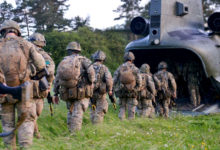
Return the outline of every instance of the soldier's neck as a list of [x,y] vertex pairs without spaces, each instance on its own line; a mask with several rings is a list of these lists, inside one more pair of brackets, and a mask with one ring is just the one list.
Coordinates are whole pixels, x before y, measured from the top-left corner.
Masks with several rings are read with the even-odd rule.
[[7,38],[17,37],[18,36],[14,33],[6,33],[8,34],[4,37]]

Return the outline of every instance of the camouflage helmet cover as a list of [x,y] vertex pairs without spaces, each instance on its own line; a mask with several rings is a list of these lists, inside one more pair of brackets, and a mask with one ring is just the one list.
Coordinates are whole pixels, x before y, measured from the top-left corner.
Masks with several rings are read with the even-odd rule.
[[126,52],[124,55],[124,59],[125,61],[130,60],[131,61],[135,60],[135,57],[133,53],[131,52]]
[[14,29],[17,30],[18,34],[18,36],[21,36],[20,25],[19,27],[18,23],[12,20],[5,20],[2,24],[0,29],[0,33],[2,34],[4,30],[10,29]]
[[104,52],[100,50],[96,51],[93,55],[93,59],[95,60],[99,60],[104,61],[106,58],[106,56]]
[[79,43],[77,42],[71,42],[67,45],[66,50],[72,50],[81,51],[81,47]]
[[33,43],[38,46],[42,47],[46,46],[46,41],[44,35],[43,35],[39,33],[35,33],[31,35],[29,39],[29,41]]
[[147,64],[143,64],[140,69],[141,72],[144,73],[150,73],[150,66]]
[[165,69],[167,69],[167,63],[163,61],[159,63],[158,66],[158,70]]

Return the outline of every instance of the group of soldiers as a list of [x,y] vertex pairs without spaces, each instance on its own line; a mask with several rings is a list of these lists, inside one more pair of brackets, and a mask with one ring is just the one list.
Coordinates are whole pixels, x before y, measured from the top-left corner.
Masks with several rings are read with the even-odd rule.
[[[23,118],[24,122],[18,127],[18,142],[21,147],[27,147],[32,144],[33,136],[40,138],[40,135],[37,124],[37,119],[40,115],[43,109],[44,99],[50,94],[52,83],[54,83],[54,93],[53,102],[57,102],[61,98],[66,104],[68,110],[67,117],[67,125],[70,132],[74,132],[82,128],[83,114],[91,104],[91,120],[93,124],[97,124],[103,122],[104,116],[108,110],[108,102],[106,98],[107,94],[111,99],[112,103],[115,104],[114,93],[119,99],[119,112],[118,116],[121,120],[125,119],[126,110],[128,110],[128,119],[134,119],[136,111],[138,115],[146,117],[154,117],[156,104],[160,115],[165,117],[169,117],[169,106],[171,97],[176,98],[177,86],[173,75],[167,71],[167,66],[166,62],[160,62],[158,66],[158,72],[153,75],[150,71],[150,66],[144,63],[139,69],[134,65],[135,55],[131,52],[126,52],[124,56],[124,62],[115,72],[113,77],[108,69],[104,64],[106,57],[105,53],[100,50],[96,51],[92,56],[93,62],[81,55],[81,47],[79,43],[75,42],[70,42],[66,48],[67,55],[58,65],[55,78],[54,76],[55,70],[55,65],[50,55],[42,49],[46,44],[44,36],[38,33],[34,33],[27,41],[21,37],[20,28],[16,22],[9,20],[3,23],[0,29],[0,32],[3,37],[0,41],[0,95],[2,128],[4,132],[12,131],[16,126],[16,111],[17,109],[18,122]],[[14,131],[13,134],[3,138],[5,145],[8,146],[16,147],[16,137]]]

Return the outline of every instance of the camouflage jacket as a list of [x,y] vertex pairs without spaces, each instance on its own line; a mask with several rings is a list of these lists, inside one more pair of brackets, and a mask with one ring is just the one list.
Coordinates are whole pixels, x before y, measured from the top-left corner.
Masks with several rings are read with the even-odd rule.
[[152,76],[146,73],[142,73],[140,74],[142,78],[142,81],[141,90],[145,90],[144,89],[148,90],[151,94],[155,96],[156,95],[156,91],[154,82]]
[[49,76],[47,78],[48,81],[50,86],[51,86],[54,79],[55,68],[55,64],[53,60],[47,52],[46,52],[41,48],[37,47],[38,52],[42,55],[45,61],[46,67],[49,73]]
[[[80,73],[82,77],[84,73],[85,75],[86,73],[86,75],[90,83],[91,82],[93,84],[95,80],[95,72],[93,68],[92,63],[89,59],[83,56],[81,56],[77,54],[73,54],[69,56],[67,56],[63,59],[66,59],[68,57],[80,57],[79,60],[81,65],[80,68]],[[58,72],[55,77],[54,84],[54,91],[56,96],[59,92],[59,85],[60,87],[59,83],[60,77],[58,76],[60,76]]]
[[43,69],[47,66],[45,64],[44,59],[41,54],[38,53],[34,45],[20,37],[14,36],[8,36],[5,38],[0,40],[0,67],[1,67],[5,77],[7,85],[10,86],[16,86],[30,79],[31,70],[30,70],[28,61],[32,61],[37,70],[38,71]]
[[93,67],[95,71],[95,75],[94,90],[99,88],[101,85],[102,84],[106,84],[107,92],[108,92],[112,91],[113,85],[113,81],[112,76],[110,72],[106,66],[105,65],[98,62],[95,62],[93,65]]
[[141,86],[141,77],[139,69],[132,63],[128,62],[123,63],[125,64],[120,65],[116,71],[115,70],[113,81],[114,85],[113,83],[115,91],[119,90],[120,86],[120,79],[119,81],[120,73],[120,69],[122,66],[126,66],[130,67],[133,72],[132,72],[134,75],[136,79],[136,86],[137,90],[140,90]]
[[159,80],[161,84],[161,89],[163,90],[170,91],[173,95],[175,94],[176,96],[176,92],[177,88],[176,82],[174,78],[173,74],[167,71],[161,70],[160,70],[156,73],[155,74],[155,75]]

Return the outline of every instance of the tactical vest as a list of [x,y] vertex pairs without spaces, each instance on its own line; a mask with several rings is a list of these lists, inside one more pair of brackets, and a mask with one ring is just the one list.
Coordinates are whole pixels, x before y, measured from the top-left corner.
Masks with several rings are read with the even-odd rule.
[[161,84],[161,90],[158,91],[158,95],[159,99],[163,99],[170,98],[171,96],[171,92],[169,88],[169,81],[168,72],[166,71],[162,71],[157,74],[156,75],[159,80],[160,80]]
[[89,98],[91,97],[93,93],[93,89],[91,85],[88,84],[87,74],[81,64],[84,58],[85,57],[75,55],[71,55],[64,58],[65,59],[61,61],[58,67],[57,72],[59,76],[59,83],[58,83],[60,86],[59,93],[61,97],[61,99],[65,101],[68,100],[73,100],[78,99]]
[[148,89],[148,82],[149,78],[148,80],[148,75],[143,73],[141,74],[142,80],[142,84],[141,91],[138,93],[141,95],[139,95],[141,99],[152,99],[153,97],[152,98],[152,94]]
[[107,90],[105,78],[105,66],[101,64],[94,64],[93,67],[95,71],[95,79],[94,88],[94,92],[96,92],[100,94],[105,94]]

